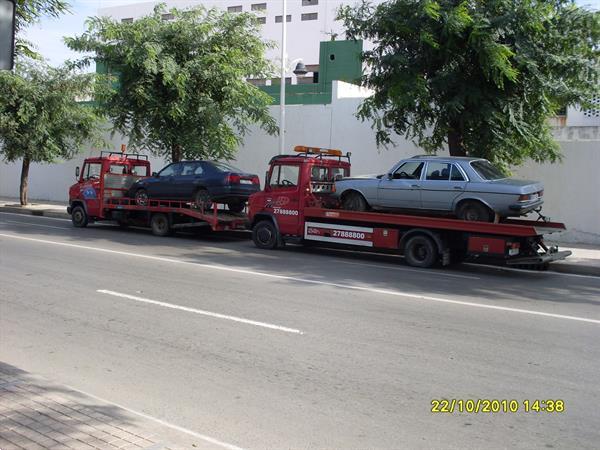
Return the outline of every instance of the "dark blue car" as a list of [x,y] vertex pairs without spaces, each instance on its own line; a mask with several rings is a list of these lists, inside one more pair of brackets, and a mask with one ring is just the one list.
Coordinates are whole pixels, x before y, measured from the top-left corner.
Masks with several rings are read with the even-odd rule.
[[193,202],[200,206],[207,208],[214,202],[227,204],[229,209],[234,212],[241,212],[250,195],[260,190],[259,179],[257,175],[245,173],[226,163],[211,161],[184,161],[170,164],[151,177],[142,179],[133,184],[129,190],[129,197],[134,198],[137,205],[146,205],[149,199],[163,199],[184,200]]

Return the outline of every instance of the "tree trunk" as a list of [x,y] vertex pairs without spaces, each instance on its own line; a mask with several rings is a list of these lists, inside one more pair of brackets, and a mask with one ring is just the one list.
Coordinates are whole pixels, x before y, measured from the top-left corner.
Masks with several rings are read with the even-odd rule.
[[29,173],[30,161],[29,157],[23,157],[22,167],[20,185],[20,204],[24,206],[28,204],[28,179]]
[[182,157],[181,153],[181,146],[178,144],[176,144],[172,146],[171,155],[172,162],[177,162],[181,161]]
[[462,136],[460,132],[455,129],[450,129],[448,133],[448,144],[450,156],[467,156],[466,151],[464,147]]

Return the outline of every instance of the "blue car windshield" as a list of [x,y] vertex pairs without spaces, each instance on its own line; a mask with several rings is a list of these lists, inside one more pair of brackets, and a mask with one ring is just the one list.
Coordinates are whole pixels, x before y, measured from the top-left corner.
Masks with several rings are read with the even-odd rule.
[[243,172],[239,169],[227,163],[223,162],[212,161],[211,163],[214,167],[223,172],[232,172],[241,173]]
[[495,180],[507,178],[505,174],[496,167],[486,160],[477,160],[470,163],[472,167],[479,175],[482,179],[487,180]]

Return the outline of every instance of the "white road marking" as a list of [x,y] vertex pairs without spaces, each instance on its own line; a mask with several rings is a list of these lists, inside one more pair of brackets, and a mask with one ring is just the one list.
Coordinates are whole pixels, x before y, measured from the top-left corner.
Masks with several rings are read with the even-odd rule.
[[193,313],[211,317],[233,321],[256,326],[296,334],[304,334],[301,330],[295,329],[277,325],[252,320],[198,309],[145,298],[117,292],[109,290],[97,290],[98,293],[106,294],[122,298],[169,308]]
[[17,213],[8,212],[0,211],[0,214],[6,214],[19,216],[21,217],[26,216],[50,220],[61,221],[71,222],[71,219],[61,218],[52,217],[46,216],[40,216],[31,214]]
[[430,270],[424,269],[412,269],[400,266],[379,264],[363,263],[353,262],[338,260],[339,263],[351,265],[374,267],[392,270],[411,272],[419,273],[423,275],[433,275],[449,277],[480,280],[480,277],[456,274]]
[[0,221],[0,223],[11,224],[17,224],[33,226],[48,228],[58,229],[67,230],[71,228],[64,227],[52,226],[43,224],[39,224],[27,222],[24,222],[7,220],[5,221]]
[[160,419],[124,406],[73,387],[67,385],[66,387],[71,390],[92,398],[101,402],[117,407],[130,413],[159,424],[168,428],[170,428],[197,438],[209,443],[231,450],[243,450],[243,448],[224,442],[214,438],[185,428],[165,421]]
[[0,233],[0,237],[4,237],[61,246],[90,250],[104,253],[115,254],[163,262],[188,265],[215,270],[252,275],[267,278],[300,282],[310,284],[321,285],[345,289],[354,290],[428,301],[488,309],[561,319],[600,324],[600,320],[583,317],[549,313],[538,311],[461,301],[383,289],[321,281],[289,276],[258,272],[246,269],[185,261],[169,258],[134,253],[67,243]]

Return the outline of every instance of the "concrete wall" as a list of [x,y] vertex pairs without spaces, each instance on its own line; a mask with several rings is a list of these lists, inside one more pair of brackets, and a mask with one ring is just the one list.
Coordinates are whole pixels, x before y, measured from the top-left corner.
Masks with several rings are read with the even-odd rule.
[[[545,200],[544,213],[554,219],[566,222],[570,230],[556,240],[566,242],[600,243],[600,127],[568,127],[557,130],[556,137],[560,144],[564,155],[563,161],[554,165],[530,163],[514,170],[518,177],[540,180],[545,183]],[[354,114],[367,92],[355,86],[334,81],[333,103],[325,105],[292,105],[286,107],[287,126],[286,145],[290,153],[295,145],[305,145],[334,148],[352,152],[353,175],[383,173],[397,161],[402,158],[422,153],[415,145],[401,138],[396,138],[395,146],[387,150],[377,150],[370,123],[362,123],[355,118]],[[66,201],[69,186],[75,181],[74,171],[86,155],[82,155],[74,160],[50,165],[32,164],[30,175],[30,199]],[[263,182],[267,163],[278,150],[278,138],[266,135],[262,132],[255,130],[247,136],[234,164],[246,170],[258,174]],[[0,164],[0,196],[18,197],[20,163],[14,164]],[[112,140],[112,147],[116,150],[127,141],[120,136],[115,136]],[[164,161],[152,159],[152,167],[156,170],[164,165]],[[272,110],[273,117],[278,117],[279,110],[276,105]],[[87,154],[98,154],[92,150]]]

